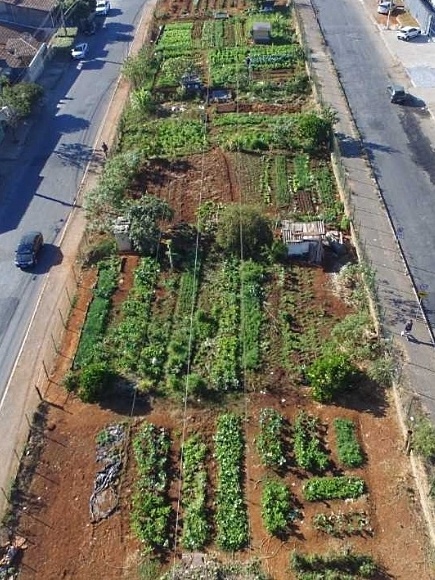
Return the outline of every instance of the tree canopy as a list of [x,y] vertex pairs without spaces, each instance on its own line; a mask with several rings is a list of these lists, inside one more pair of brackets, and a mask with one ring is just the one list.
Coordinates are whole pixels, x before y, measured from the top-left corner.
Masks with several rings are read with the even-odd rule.
[[218,244],[224,252],[246,258],[258,258],[264,248],[268,248],[272,245],[273,239],[273,234],[267,219],[263,216],[259,210],[252,206],[235,204],[226,206],[219,216],[216,239]]

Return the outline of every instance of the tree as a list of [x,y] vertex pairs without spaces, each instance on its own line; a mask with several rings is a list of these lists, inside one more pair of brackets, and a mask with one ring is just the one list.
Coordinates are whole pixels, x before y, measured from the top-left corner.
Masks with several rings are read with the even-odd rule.
[[273,234],[267,219],[261,214],[259,210],[252,206],[235,204],[226,206],[219,217],[216,239],[218,244],[225,253],[234,254],[240,257],[258,259],[264,248],[270,248],[273,242]]
[[126,202],[126,192],[137,173],[141,160],[141,154],[136,151],[128,151],[128,152],[116,155],[107,160],[103,173],[98,185],[88,193],[85,202],[85,207],[88,219],[99,229],[108,230],[110,227],[114,218],[124,213]]
[[160,233],[159,222],[169,220],[173,217],[173,212],[167,202],[149,194],[144,194],[140,199],[131,205],[128,212],[130,221],[129,237],[135,250],[145,255],[151,255],[155,253],[160,237]]
[[65,27],[66,23],[77,26],[84,20],[88,19],[91,14],[95,12],[96,6],[96,0],[63,0],[60,2],[61,16]]
[[314,152],[329,143],[332,127],[332,122],[329,117],[319,116],[313,112],[303,113],[298,116],[297,131],[299,139],[304,150],[308,152]]
[[0,105],[9,107],[19,119],[26,117],[30,114],[35,103],[40,99],[44,92],[42,87],[35,83],[30,83],[22,82],[14,85],[3,84],[1,88],[0,97]]

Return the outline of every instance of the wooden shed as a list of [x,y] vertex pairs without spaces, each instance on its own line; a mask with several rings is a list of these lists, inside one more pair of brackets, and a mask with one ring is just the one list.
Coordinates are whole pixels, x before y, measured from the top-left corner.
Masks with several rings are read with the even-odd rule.
[[323,242],[325,238],[326,231],[324,222],[319,220],[310,222],[292,222],[288,220],[283,220],[281,224],[282,236],[283,241],[286,245],[288,250],[288,257],[295,259],[301,259],[313,263],[321,263],[323,258]]

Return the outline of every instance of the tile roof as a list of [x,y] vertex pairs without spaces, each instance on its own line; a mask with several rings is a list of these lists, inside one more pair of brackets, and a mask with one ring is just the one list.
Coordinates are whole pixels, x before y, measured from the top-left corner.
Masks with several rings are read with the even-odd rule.
[[12,5],[16,7],[27,8],[49,12],[58,4],[58,0],[1,0],[5,4]]
[[3,23],[0,27],[0,69],[7,68],[23,68],[28,66],[42,43],[44,39],[40,37],[36,38],[28,32],[17,26],[5,26]]

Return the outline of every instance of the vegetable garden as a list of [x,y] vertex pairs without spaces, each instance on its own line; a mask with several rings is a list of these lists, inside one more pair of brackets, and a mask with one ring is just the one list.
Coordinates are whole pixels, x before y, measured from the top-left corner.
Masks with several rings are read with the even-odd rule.
[[[290,10],[282,6],[273,14],[244,11],[244,3],[200,1],[159,5],[154,24],[154,44],[124,66],[132,85],[132,97],[122,117],[117,151],[107,160],[101,181],[87,201],[88,217],[101,236],[115,215],[139,216],[134,228],[138,239],[152,232],[154,251],[139,251],[122,261],[108,252],[95,269],[93,297],[77,337],[78,350],[64,383],[69,392],[70,415],[52,406],[61,434],[74,432],[69,423],[83,414],[85,437],[93,441],[110,424],[128,419],[130,443],[123,452],[123,470],[116,485],[120,508],[110,518],[88,531],[87,511],[79,510],[95,577],[111,577],[105,563],[133,578],[187,577],[168,570],[182,559],[212,552],[233,573],[250,572],[250,579],[319,578],[386,578],[406,570],[409,578],[419,571],[420,552],[400,563],[395,549],[415,524],[415,513],[408,503],[406,466],[397,445],[391,446],[387,459],[378,443],[399,438],[385,387],[372,379],[383,346],[370,340],[371,325],[361,266],[342,266],[354,258],[351,247],[342,261],[330,252],[321,268],[286,260],[280,240],[279,223],[282,218],[303,221],[320,219],[347,239],[348,224],[329,162],[328,142],[334,115],[313,108],[302,48],[298,44]],[[180,84],[182,74],[199,77],[206,90],[231,89],[236,112],[224,112],[201,92],[190,94]],[[271,45],[254,45],[249,31],[258,19],[272,23]],[[72,506],[84,481],[73,481],[65,494]],[[63,449],[46,447],[45,467],[56,462]],[[46,573],[47,560],[40,569],[44,577],[64,577],[65,568]],[[67,449],[81,466],[82,444]],[[391,473],[399,473],[405,483],[395,491]],[[229,11],[230,18],[210,18],[213,10]],[[406,529],[396,530],[395,517],[406,523]],[[73,545],[71,561],[84,549]],[[169,16],[190,12],[182,21]],[[34,481],[37,498],[45,494]],[[54,381],[52,392],[64,392]],[[80,578],[79,562],[72,573]],[[225,213],[229,205],[240,212]],[[346,301],[337,289],[345,289]]]

